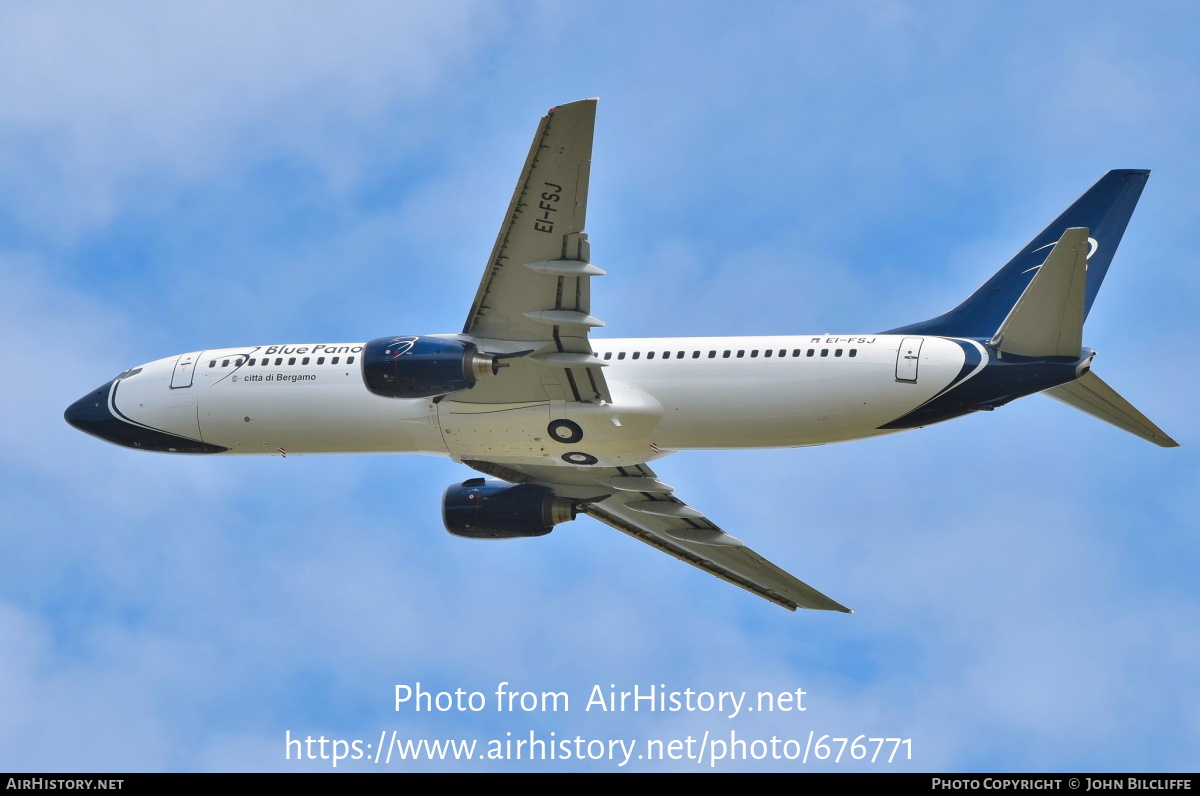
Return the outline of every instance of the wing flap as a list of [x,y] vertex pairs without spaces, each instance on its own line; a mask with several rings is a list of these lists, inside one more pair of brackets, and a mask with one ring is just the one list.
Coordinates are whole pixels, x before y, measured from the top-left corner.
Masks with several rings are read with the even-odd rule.
[[852,611],[767,560],[756,552],[705,519],[677,518],[646,513],[644,509],[635,510],[626,502],[631,497],[636,500],[642,496],[619,493],[606,500],[588,506],[585,510],[591,516],[678,559],[790,610],[800,608],[837,611],[847,613]]

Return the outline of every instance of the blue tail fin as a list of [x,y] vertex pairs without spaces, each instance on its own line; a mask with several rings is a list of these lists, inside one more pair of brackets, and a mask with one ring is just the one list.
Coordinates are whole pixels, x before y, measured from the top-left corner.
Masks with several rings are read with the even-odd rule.
[[933,319],[891,330],[886,334],[921,334],[981,338],[992,338],[1019,299],[1056,243],[1070,227],[1087,227],[1090,232],[1084,312],[1086,318],[1150,173],[1146,170],[1125,169],[1108,172],[970,297],[956,308]]

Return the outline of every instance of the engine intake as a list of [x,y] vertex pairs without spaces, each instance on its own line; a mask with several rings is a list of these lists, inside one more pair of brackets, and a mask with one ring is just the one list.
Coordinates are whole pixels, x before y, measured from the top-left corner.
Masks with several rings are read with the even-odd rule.
[[474,344],[452,339],[418,336],[398,336],[376,339],[366,345],[362,356],[363,379],[368,390],[377,395],[393,398],[428,398],[469,389],[481,378],[496,374],[501,366],[497,356],[481,353]]
[[455,536],[480,539],[533,537],[548,534],[555,525],[574,519],[578,512],[576,501],[556,496],[550,488],[529,484],[509,484],[477,477],[447,488],[443,500],[443,520],[448,531]]

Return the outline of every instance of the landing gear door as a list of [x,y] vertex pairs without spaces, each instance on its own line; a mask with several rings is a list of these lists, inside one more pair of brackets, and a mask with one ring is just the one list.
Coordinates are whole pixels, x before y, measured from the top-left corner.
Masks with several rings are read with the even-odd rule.
[[174,389],[186,388],[192,385],[195,367],[203,352],[202,351],[179,355],[174,368],[170,388]]
[[915,337],[906,337],[902,341],[898,352],[896,366],[896,381],[917,382],[919,357],[923,339]]

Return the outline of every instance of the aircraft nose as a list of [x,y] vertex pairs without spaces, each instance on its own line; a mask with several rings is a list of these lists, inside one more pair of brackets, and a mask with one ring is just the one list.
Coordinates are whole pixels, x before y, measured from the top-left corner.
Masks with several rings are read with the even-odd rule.
[[111,443],[135,449],[177,453],[217,453],[229,450],[225,447],[171,433],[143,424],[132,421],[110,409],[110,394],[113,398],[112,407],[117,405],[114,384],[142,372],[141,367],[127,371],[76,401],[65,410],[64,417],[68,423],[77,429]]
[[108,397],[113,381],[110,381],[71,404],[64,413],[64,419],[76,429],[104,439],[108,439],[104,432],[116,419],[108,408]]

